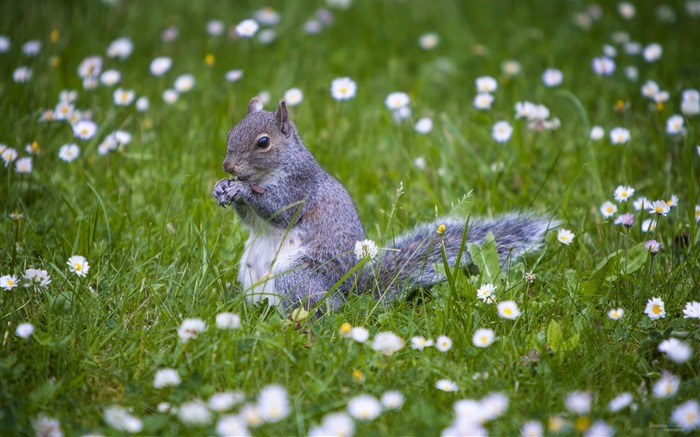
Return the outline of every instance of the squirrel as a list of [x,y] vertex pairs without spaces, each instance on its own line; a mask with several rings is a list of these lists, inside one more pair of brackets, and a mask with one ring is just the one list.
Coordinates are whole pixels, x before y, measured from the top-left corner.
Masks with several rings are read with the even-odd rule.
[[[445,276],[434,269],[433,264],[443,264],[442,244],[449,266],[455,265],[467,226],[467,242],[482,243],[489,232],[493,233],[502,265],[511,256],[516,257],[542,247],[544,235],[554,221],[528,213],[511,213],[493,219],[473,218],[468,221],[448,218],[420,225],[395,239],[388,250],[384,250],[369,263],[358,269],[336,288],[330,296],[325,295],[359,263],[354,251],[356,242],[365,240],[365,232],[352,198],[342,184],[323,169],[302,142],[290,117],[285,102],[281,100],[275,112],[266,112],[257,97],[248,103],[247,114],[227,135],[227,153],[221,168],[232,176],[216,183],[212,193],[221,206],[232,206],[242,223],[250,232],[240,264],[238,279],[249,303],[255,303],[264,299],[287,310],[301,306],[308,310],[323,301],[332,310],[337,309],[355,286],[358,293],[373,293],[376,299],[391,300],[410,290],[429,287],[445,280]],[[465,249],[460,257],[460,267],[468,267],[473,264]]]

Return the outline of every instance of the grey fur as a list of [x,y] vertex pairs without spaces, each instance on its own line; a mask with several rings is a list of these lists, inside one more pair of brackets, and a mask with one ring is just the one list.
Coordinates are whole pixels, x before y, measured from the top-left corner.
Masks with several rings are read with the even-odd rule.
[[[232,205],[242,222],[251,232],[241,264],[239,279],[253,301],[272,292],[279,303],[287,308],[302,305],[307,308],[314,306],[357,262],[354,252],[355,242],[366,238],[354,203],[343,185],[323,170],[303,144],[288,114],[286,104],[282,101],[275,112],[264,112],[259,102],[255,98],[249,103],[246,117],[228,133],[227,154],[222,167],[235,178],[219,180],[212,193],[222,206]],[[357,281],[359,292],[372,292],[377,298],[394,299],[406,290],[433,285],[445,279],[432,268],[433,263],[442,263],[437,226],[444,223],[447,227],[443,237],[448,263],[454,265],[466,223],[456,219],[446,218],[435,222],[421,225],[394,240],[394,250],[386,250],[361,272],[359,280],[354,275],[347,279],[326,302],[334,309],[342,303]],[[548,219],[528,214],[509,214],[495,219],[474,219],[469,222],[468,242],[482,242],[489,231],[494,233],[501,260],[539,249],[545,232],[551,223]],[[270,147],[260,148],[258,142],[261,136],[269,137]],[[471,262],[465,249],[461,264],[466,265]]]

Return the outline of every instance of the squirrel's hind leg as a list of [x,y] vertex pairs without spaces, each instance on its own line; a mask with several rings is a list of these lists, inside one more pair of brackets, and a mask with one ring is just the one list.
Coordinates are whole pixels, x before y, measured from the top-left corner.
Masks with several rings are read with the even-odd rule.
[[[303,263],[283,273],[276,275],[275,282],[275,287],[279,294],[286,298],[280,303],[287,309],[302,307],[307,310],[314,308],[319,302],[325,298],[328,292],[333,287],[334,282],[328,280],[322,272],[312,268],[307,263]],[[345,300],[342,294],[339,290],[335,290],[331,295],[326,298],[318,309],[320,313],[337,310]]]

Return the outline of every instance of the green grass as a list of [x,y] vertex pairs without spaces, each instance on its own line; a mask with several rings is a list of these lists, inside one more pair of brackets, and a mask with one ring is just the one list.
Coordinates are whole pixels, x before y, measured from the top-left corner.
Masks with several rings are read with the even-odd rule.
[[[40,293],[21,286],[0,292],[0,421],[4,435],[33,435],[31,421],[41,414],[59,419],[65,435],[114,434],[101,415],[107,405],[124,405],[145,421],[143,435],[214,434],[216,424],[195,431],[155,408],[163,400],[175,405],[226,390],[243,390],[251,402],[265,385],[276,383],[288,389],[292,412],[285,420],[253,429],[254,435],[303,435],[327,413],[343,410],[351,397],[400,389],[407,399],[401,412],[385,412],[370,424],[357,423],[357,435],[436,435],[454,420],[453,402],[501,391],[511,400],[507,413],[485,426],[495,435],[514,435],[524,422],[561,414],[573,421],[563,404],[567,392],[585,389],[593,394],[592,420],[605,420],[621,435],[667,435],[674,407],[700,394],[700,324],[682,314],[686,302],[700,300],[700,241],[695,209],[699,199],[698,117],[685,117],[686,136],[666,135],[666,119],[679,112],[682,89],[699,88],[698,17],[688,17],[682,1],[667,2],[677,13],[674,24],[658,20],[652,2],[638,2],[636,18],[623,21],[613,4],[602,4],[603,17],[587,30],[575,26],[573,16],[586,10],[585,2],[515,1],[357,1],[347,10],[334,10],[335,21],[316,36],[305,35],[302,25],[324,1],[270,1],[282,16],[273,44],[208,37],[205,22],[221,18],[229,27],[252,15],[264,3],[199,1],[119,2],[115,7],[98,2],[6,0],[0,6],[0,33],[12,39],[11,51],[0,54],[0,142],[27,155],[24,146],[35,141],[41,146],[31,175],[0,167],[0,275],[22,275],[27,268],[47,269],[53,283]],[[475,291],[487,278],[456,273],[452,282],[421,293],[413,300],[382,306],[367,296],[352,296],[338,312],[294,324],[272,308],[247,306],[236,282],[237,264],[246,235],[232,210],[219,208],[210,193],[221,172],[227,131],[244,115],[248,99],[266,89],[275,103],[291,86],[303,89],[304,101],[289,111],[304,142],[324,167],[345,185],[355,200],[369,238],[381,243],[421,222],[447,213],[471,190],[466,214],[493,215],[513,210],[532,210],[553,215],[577,235],[572,245],[563,246],[550,234],[544,250],[517,263],[497,282],[497,300],[515,299],[523,314],[515,321],[499,319],[495,307],[478,303]],[[650,236],[638,226],[647,213],[637,213],[629,235],[597,211],[621,183],[652,200],[678,195],[680,202]],[[376,333],[390,330],[403,338],[449,336],[454,346],[447,353],[406,347],[389,358],[338,334],[344,321]],[[111,87],[83,90],[77,67],[89,55],[103,56],[104,68],[122,72],[121,86],[151,99],[148,112],[114,106]],[[61,90],[78,89],[77,108],[90,111],[100,130],[91,141],[75,140],[67,122],[37,122],[44,110],[54,108]],[[409,93],[414,118],[431,116],[435,127],[429,135],[416,134],[410,122],[395,124],[383,101],[393,90]],[[533,132],[513,116],[516,101],[543,103],[562,124],[556,131]],[[634,41],[662,44],[664,57],[652,64],[611,42],[615,31],[627,31]],[[693,347],[693,357],[684,364],[674,364],[657,351],[659,341],[674,335]],[[491,111],[474,110],[475,78],[484,74],[499,78]],[[616,70],[610,78],[594,75],[589,64],[606,43],[617,47]],[[194,74],[197,85],[172,105],[165,105],[160,96],[179,74]],[[656,399],[649,391],[665,369],[681,377],[680,389],[671,399]],[[345,75],[358,82],[358,96],[344,103],[331,99],[330,81]],[[118,128],[133,134],[131,143],[104,157],[96,151],[106,134]],[[185,318],[203,318],[209,329],[196,339],[181,344],[176,330]],[[134,40],[134,54],[122,61],[104,57],[108,44],[121,35]],[[177,388],[154,389],[154,373],[163,366],[177,369],[183,381]],[[671,97],[657,109],[639,91],[646,80],[655,80]],[[623,391],[633,393],[637,410],[608,413],[607,402]],[[213,319],[224,310],[241,315],[240,330],[217,331]],[[494,329],[498,340],[486,350],[473,347],[471,337],[479,326]],[[161,78],[152,77],[147,68],[155,56],[172,56],[173,68]],[[495,143],[490,128],[498,120],[508,120],[515,129],[509,142]],[[667,317],[652,322],[643,312],[648,298],[662,297]],[[84,255],[91,265],[88,276],[80,279],[65,264],[71,255]],[[562,69],[565,82],[558,88],[545,88],[540,75],[548,66]],[[61,144],[79,143],[82,155],[70,164],[57,159]],[[612,146],[606,134],[616,125],[631,130],[631,142]],[[567,349],[546,333],[554,320],[567,338],[579,336]],[[419,49],[417,38],[434,30],[441,42],[432,52]],[[634,246],[652,237],[664,244],[654,259]],[[22,85],[11,80],[14,70],[22,64],[33,68],[33,79]],[[39,56],[23,56],[20,45],[32,38],[43,42]],[[516,59],[523,69],[515,78],[501,74],[501,62]],[[444,394],[433,386],[441,377],[456,381],[460,391]],[[17,324],[30,321],[37,330],[27,341],[15,335]],[[605,140],[591,142],[587,133],[594,124],[606,128]],[[160,32],[170,25],[179,28],[178,40],[161,42]],[[223,75],[232,68],[245,71],[241,81],[227,84]],[[624,307],[625,317],[615,323],[605,314],[614,307]],[[623,67],[638,66],[639,81],[627,80]],[[525,364],[523,356],[537,349],[540,360]],[[532,270],[538,278],[529,286],[522,275]],[[490,171],[491,163],[504,162],[503,173]],[[425,170],[413,164],[417,157],[425,157]],[[485,381],[471,378],[477,372],[489,372]],[[205,55],[213,54],[215,65],[205,65]],[[24,214],[19,221],[9,218],[13,210]],[[620,212],[632,210],[630,203],[619,203]],[[600,261],[622,249],[606,266]],[[355,370],[362,371],[363,383],[352,377]],[[614,110],[619,99],[627,109]],[[395,199],[401,182],[405,193]]]

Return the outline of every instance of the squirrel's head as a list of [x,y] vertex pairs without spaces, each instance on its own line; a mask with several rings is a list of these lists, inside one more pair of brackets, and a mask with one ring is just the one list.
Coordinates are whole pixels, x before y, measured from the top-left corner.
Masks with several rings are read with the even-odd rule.
[[294,151],[289,149],[300,146],[300,141],[296,140],[297,136],[295,128],[289,117],[285,101],[280,101],[279,105],[275,112],[268,112],[263,110],[263,105],[257,98],[253,98],[248,105],[248,111],[245,117],[234,128],[229,131],[227,138],[227,154],[222,166],[224,171],[239,179],[261,184],[274,177],[287,160],[286,156]]

